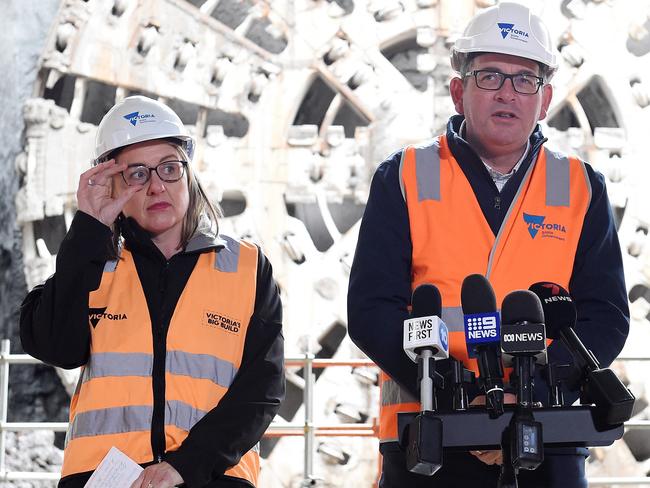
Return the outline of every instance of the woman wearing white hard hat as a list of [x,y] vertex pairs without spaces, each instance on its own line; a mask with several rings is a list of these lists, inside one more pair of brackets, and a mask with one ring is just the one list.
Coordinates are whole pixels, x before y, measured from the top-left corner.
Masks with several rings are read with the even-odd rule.
[[259,469],[258,442],[276,412],[284,395],[282,309],[270,263],[256,245],[218,233],[218,213],[204,192],[192,168],[194,141],[176,114],[166,104],[141,96],[131,96],[116,104],[101,121],[97,134],[95,166],[81,175],[77,195],[79,209],[58,253],[56,274],[27,295],[21,312],[21,338],[25,351],[50,364],[66,368],[82,367],[81,379],[72,399],[60,488],[82,487],[113,446],[145,468],[133,482],[131,488],[165,488],[176,486],[216,488],[256,486]]

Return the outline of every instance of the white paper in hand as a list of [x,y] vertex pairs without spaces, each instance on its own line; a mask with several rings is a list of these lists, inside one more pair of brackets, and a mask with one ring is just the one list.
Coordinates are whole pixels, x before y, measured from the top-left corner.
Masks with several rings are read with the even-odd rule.
[[132,483],[144,469],[118,449],[116,447],[112,447],[91,476],[86,484],[84,488],[129,488]]

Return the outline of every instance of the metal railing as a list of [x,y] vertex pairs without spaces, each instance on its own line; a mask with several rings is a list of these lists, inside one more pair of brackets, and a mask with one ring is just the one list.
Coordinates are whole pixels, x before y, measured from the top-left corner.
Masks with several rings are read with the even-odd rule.
[[[305,443],[304,454],[304,471],[303,486],[312,486],[317,477],[314,472],[315,436],[330,436],[377,437],[378,427],[376,423],[334,424],[314,424],[313,416],[315,376],[312,369],[336,366],[350,366],[354,367],[367,366],[375,367],[373,361],[361,359],[344,361],[325,359],[316,359],[311,353],[303,356],[285,358],[285,366],[304,366],[305,385],[303,391],[304,423],[285,423],[273,422],[263,435],[267,437],[304,436]],[[10,341],[5,339],[0,342],[0,481],[29,480],[59,480],[60,473],[7,471],[5,450],[6,432],[45,430],[64,433],[68,427],[68,422],[7,422],[8,406],[9,364],[43,364],[40,360],[26,354],[10,354]]]
[[[304,378],[305,382],[303,391],[304,423],[281,423],[273,422],[266,431],[264,437],[304,436],[304,468],[303,487],[312,486],[317,478],[314,472],[315,436],[334,436],[375,437],[379,434],[377,422],[368,423],[317,425],[313,423],[314,391],[315,381],[314,368],[345,366],[360,367],[375,367],[371,360],[355,359],[348,360],[316,359],[311,353],[303,356],[285,358],[285,366],[304,366]],[[6,471],[5,436],[6,432],[49,430],[57,432],[67,431],[68,422],[7,422],[8,406],[9,364],[38,364],[42,362],[26,354],[10,354],[10,341],[5,339],[0,342],[0,481],[52,480],[56,482],[60,477],[59,473]],[[589,486],[636,485],[650,485],[650,477],[612,477],[608,478],[589,478]],[[650,429],[650,420],[637,420],[624,423],[625,430],[638,429]],[[618,361],[649,361],[650,357],[620,357]]]

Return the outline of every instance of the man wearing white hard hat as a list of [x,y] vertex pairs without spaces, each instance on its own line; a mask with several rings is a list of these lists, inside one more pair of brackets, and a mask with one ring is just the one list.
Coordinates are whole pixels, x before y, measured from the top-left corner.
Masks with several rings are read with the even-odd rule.
[[[409,314],[411,293],[419,284],[435,284],[442,297],[441,315],[449,330],[449,354],[479,375],[476,359],[469,358],[465,341],[460,288],[466,276],[479,273],[488,279],[495,292],[498,307],[508,293],[540,281],[555,282],[570,291],[578,311],[576,332],[604,367],[620,353],[628,333],[629,315],[620,248],[603,177],[579,158],[550,151],[538,123],[545,118],[553,94],[550,79],[559,66],[550,36],[541,19],[521,4],[504,2],[476,14],[451,50],[451,63],[458,76],[451,80],[450,91],[457,114],[449,118],[446,133],[422,145],[406,147],[389,156],[376,170],[361,227],[350,279],[348,299],[349,332],[353,341],[382,368],[380,427],[380,450],[383,457],[380,487],[496,487],[502,460],[501,451],[444,452],[442,468],[429,477],[407,471],[404,451],[398,444],[397,413],[421,410],[417,382],[419,369],[402,350],[402,327]],[[535,471],[519,471],[519,487],[585,488],[585,448],[545,449],[545,460]],[[559,364],[572,363],[569,353],[556,340],[548,348],[548,361]],[[548,403],[548,387],[540,369],[535,373],[534,401]],[[452,409],[450,389],[438,391],[438,409]],[[483,393],[476,384],[468,392],[474,405],[485,403]],[[436,370],[444,374],[451,368],[448,360],[436,361]],[[566,405],[576,400],[578,393],[565,387]],[[506,370],[506,403],[515,400],[508,387]]]
[[218,212],[207,197],[193,169],[194,140],[176,114],[164,104],[140,95],[121,100],[104,116],[98,128],[94,166],[81,175],[77,192],[78,210],[58,253],[56,274],[27,294],[21,309],[21,339],[25,351],[47,363],[65,368],[82,367],[82,374],[70,407],[70,421],[59,488],[82,488],[107,454],[114,446],[144,468],[130,488],[168,488],[179,486],[210,488],[242,488],[256,486],[260,467],[258,442],[277,411],[284,395],[282,307],[269,261],[256,245],[218,233]]

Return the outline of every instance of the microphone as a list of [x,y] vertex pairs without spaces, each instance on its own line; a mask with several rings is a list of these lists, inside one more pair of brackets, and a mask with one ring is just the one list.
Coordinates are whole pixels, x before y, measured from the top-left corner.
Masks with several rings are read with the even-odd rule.
[[600,368],[599,363],[591,351],[586,348],[573,329],[576,323],[577,317],[576,307],[568,291],[559,285],[551,282],[539,282],[532,285],[528,288],[538,296],[541,302],[546,320],[547,332],[548,337],[554,339],[561,339],[573,357],[576,364],[582,370],[592,371]]
[[573,329],[577,318],[576,307],[568,291],[558,284],[550,282],[539,282],[531,285],[530,289],[540,298],[546,320],[548,337],[555,339],[559,338],[569,351],[580,373],[583,397],[587,403],[593,403],[597,406],[594,413],[597,423],[608,426],[620,424],[628,420],[631,416],[635,398],[610,368],[600,368],[600,364],[591,351],[587,349]]
[[501,342],[505,364],[513,363],[516,373],[511,376],[511,381],[515,383],[517,388],[517,406],[509,427],[509,437],[510,461],[516,472],[520,469],[534,470],[543,462],[543,447],[542,424],[535,421],[532,410],[533,402],[532,388],[536,362],[546,363],[546,342],[543,311],[539,298],[529,290],[518,290],[510,293],[504,298],[501,309],[502,319],[502,333]]
[[486,408],[491,419],[497,418],[504,413],[503,368],[500,357],[500,350],[499,315],[497,311],[495,294],[489,282],[483,275],[475,274],[466,277],[463,281],[461,289],[461,303],[464,316],[464,324],[465,338],[469,357],[474,357],[478,358],[479,375],[486,398]]
[[403,349],[410,359],[418,363],[418,377],[420,385],[420,398],[422,410],[409,424],[408,444],[406,448],[406,461],[408,470],[415,473],[431,476],[442,466],[442,419],[433,415],[436,407],[435,396],[435,386],[442,386],[441,376],[435,372],[435,360],[449,358],[448,329],[440,317],[442,308],[440,292],[433,284],[421,284],[412,292],[412,305],[411,318],[404,322],[403,335]]
[[411,318],[404,321],[403,338],[403,349],[412,361],[417,362],[418,357],[429,351],[434,359],[447,359],[449,356],[448,329],[440,317],[442,308],[441,301],[441,296],[437,288],[431,284],[421,284],[412,292],[412,305]]
[[539,298],[533,293],[527,290],[518,290],[510,293],[504,298],[501,309],[502,317],[502,332],[501,345],[505,365],[515,365],[517,389],[517,399],[518,405],[528,408],[533,405],[532,390],[532,383],[534,375],[534,366],[535,362],[546,363],[546,342],[543,310]]

